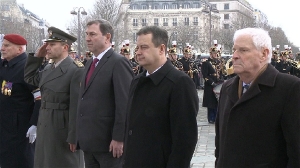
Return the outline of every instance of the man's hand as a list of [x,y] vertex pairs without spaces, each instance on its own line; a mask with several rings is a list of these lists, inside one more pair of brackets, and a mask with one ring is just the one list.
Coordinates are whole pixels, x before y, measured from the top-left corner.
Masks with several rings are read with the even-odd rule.
[[37,50],[35,53],[35,57],[45,57],[47,54],[46,48],[48,44],[46,43],[44,44],[38,49]]
[[219,84],[216,84],[214,81],[211,85],[214,87],[215,87]]
[[71,153],[72,152],[76,152],[76,144],[73,144],[69,143]]
[[34,142],[36,138],[36,133],[37,127],[33,125],[28,129],[26,136],[27,137],[29,138],[29,143],[34,143]]
[[113,157],[117,157],[118,158],[122,156],[123,152],[123,142],[117,142],[119,141],[112,140],[109,147],[109,152],[112,152],[113,153]]

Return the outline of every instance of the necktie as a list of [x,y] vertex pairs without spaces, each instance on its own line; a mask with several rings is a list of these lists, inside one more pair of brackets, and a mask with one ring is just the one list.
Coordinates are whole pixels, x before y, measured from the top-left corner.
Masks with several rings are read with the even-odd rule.
[[243,95],[249,88],[250,86],[251,85],[247,84],[243,86]]
[[86,81],[86,86],[87,84],[90,79],[90,78],[92,75],[95,68],[96,64],[99,60],[98,58],[95,58],[92,63],[87,74]]

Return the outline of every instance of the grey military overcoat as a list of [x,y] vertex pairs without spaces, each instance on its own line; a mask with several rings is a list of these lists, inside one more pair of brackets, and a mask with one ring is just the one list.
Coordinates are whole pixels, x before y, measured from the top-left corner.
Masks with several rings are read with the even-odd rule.
[[41,65],[42,59],[31,56],[28,56],[27,62],[25,68],[25,80],[26,82],[40,87],[42,100],[40,112],[37,127],[37,135],[35,157],[35,167],[71,167],[69,168],[83,167],[83,159],[79,151],[72,153],[69,147],[69,143],[76,144],[76,136],[75,134],[78,93],[80,85],[81,76],[84,68],[71,59],[69,56],[60,63],[57,68],[52,68],[51,65],[47,65],[43,71],[39,72],[37,70],[40,65]]

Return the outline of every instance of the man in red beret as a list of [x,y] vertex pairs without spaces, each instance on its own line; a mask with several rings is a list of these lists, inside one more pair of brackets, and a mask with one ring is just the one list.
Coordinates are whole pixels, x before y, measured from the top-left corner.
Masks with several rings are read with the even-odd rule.
[[[0,139],[0,167],[5,168],[20,167],[29,168],[33,167],[34,153],[34,143],[36,136],[36,126],[39,107],[34,108],[38,101],[35,102],[33,91],[38,88],[24,82],[24,68],[27,56],[25,52],[27,41],[21,36],[17,34],[8,34],[4,36],[1,49],[0,72],[0,84],[1,88],[0,97]],[[38,95],[38,92],[34,94]]]

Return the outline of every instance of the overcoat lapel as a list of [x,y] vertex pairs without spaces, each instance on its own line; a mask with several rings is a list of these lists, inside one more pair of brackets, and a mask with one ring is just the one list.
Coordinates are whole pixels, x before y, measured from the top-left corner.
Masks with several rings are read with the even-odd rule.
[[233,107],[233,108],[246,101],[247,101],[260,94],[261,91],[259,86],[262,85],[268,86],[270,87],[274,87],[277,74],[278,74],[278,72],[275,68],[270,65],[268,65],[268,66],[264,72],[253,82],[247,92],[246,92],[242,95],[240,99],[239,100],[238,94],[239,80],[240,80],[238,76],[234,79],[233,78],[232,83],[228,84],[226,91],[230,100],[235,104]]
[[53,69],[50,68],[45,71],[42,78],[41,82],[40,87],[44,85],[44,84],[57,78],[61,76],[66,73],[66,72],[68,68],[72,62],[73,60],[69,56],[59,64],[59,66]]

